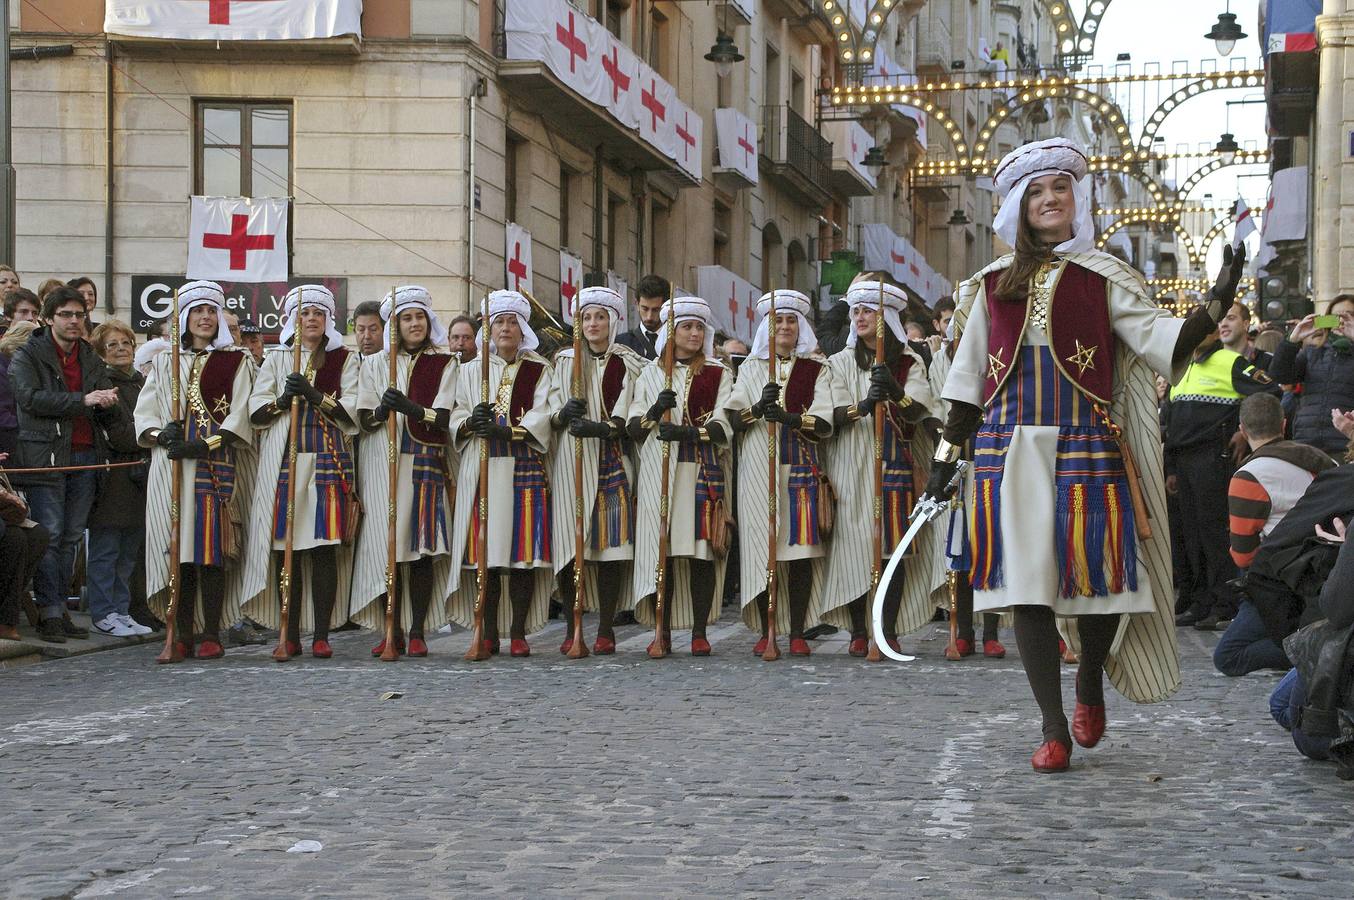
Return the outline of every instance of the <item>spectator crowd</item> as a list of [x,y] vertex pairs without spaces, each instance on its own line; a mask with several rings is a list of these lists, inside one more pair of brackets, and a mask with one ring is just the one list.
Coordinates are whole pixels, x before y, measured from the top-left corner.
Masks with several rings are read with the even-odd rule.
[[[1354,706],[1348,674],[1354,667],[1354,553],[1346,539],[1354,508],[1354,296],[1341,294],[1299,321],[1258,327],[1246,306],[1237,303],[1220,323],[1215,337],[1193,354],[1176,384],[1158,383],[1177,602],[1177,627],[1219,632],[1213,663],[1228,677],[1269,669],[1284,673],[1270,699],[1271,713],[1306,757],[1336,760],[1342,777],[1354,777]],[[170,346],[164,334],[140,340],[127,323],[98,314],[98,288],[89,277],[45,281],[36,292],[24,287],[13,267],[0,268],[0,638],[16,640],[23,615],[42,641],[60,643],[89,637],[70,612],[86,608],[93,630],[115,637],[134,637],[164,628],[145,603],[144,560],[148,451],[138,446],[132,415],[154,356]],[[943,382],[952,301],[943,300],[932,309],[910,308],[903,324],[932,381]],[[665,287],[645,280],[639,284],[638,324],[615,339],[650,360],[655,354]],[[348,337],[361,355],[383,348],[383,322],[378,304],[364,301],[352,310]],[[844,347],[850,327],[844,302],[821,314],[817,332],[821,351],[830,354]],[[447,346],[463,360],[475,358],[477,321],[458,315],[447,326]],[[264,336],[258,326],[226,314],[234,344],[263,364]],[[748,343],[721,331],[713,340],[717,357],[736,371],[749,353]],[[995,642],[995,621],[985,624],[983,636]]]

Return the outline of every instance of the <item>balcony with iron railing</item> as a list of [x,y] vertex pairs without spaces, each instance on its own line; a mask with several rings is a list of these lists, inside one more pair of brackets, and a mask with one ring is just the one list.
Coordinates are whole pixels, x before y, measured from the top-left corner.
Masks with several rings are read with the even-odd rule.
[[759,149],[765,164],[761,170],[808,207],[818,210],[830,200],[829,181],[832,164],[832,145],[815,127],[787,105],[764,107]]

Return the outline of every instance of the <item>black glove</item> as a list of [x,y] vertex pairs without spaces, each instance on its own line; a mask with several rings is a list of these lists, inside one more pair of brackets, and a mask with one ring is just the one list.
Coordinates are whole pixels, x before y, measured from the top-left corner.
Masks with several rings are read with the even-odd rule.
[[511,429],[507,426],[501,425],[496,422],[492,407],[486,403],[481,403],[476,406],[472,412],[470,419],[471,430],[480,437],[484,439],[500,438],[506,440],[511,438]]
[[788,413],[784,408],[777,403],[768,406],[765,411],[765,419],[769,422],[774,422],[792,428],[798,428],[802,423],[802,419],[801,415]]
[[698,439],[699,435],[698,429],[694,426],[669,423],[659,423],[657,436],[660,441],[671,442],[693,441]]
[[1223,251],[1222,267],[1209,293],[1209,312],[1215,322],[1220,321],[1234,302],[1238,286],[1244,272],[1245,264],[1247,260],[1244,244],[1234,252],[1232,246],[1226,245]]
[[574,421],[582,418],[587,412],[587,405],[585,401],[577,398],[571,398],[564,405],[558,414],[558,418],[561,424],[567,426]]
[[204,441],[195,439],[190,441],[180,441],[168,448],[167,455],[171,460],[190,459],[202,459],[209,455],[210,449]]
[[370,414],[373,420],[379,422],[385,422],[389,417],[391,410],[383,404],[379,404],[372,410]]
[[941,501],[948,500],[955,492],[957,485],[951,485],[958,467],[958,462],[945,462],[933,461],[929,477],[923,497],[928,496]]
[[757,418],[762,418],[766,416],[768,408],[778,404],[781,390],[779,385],[773,382],[768,382],[762,389],[761,399],[750,408],[750,412]]
[[291,397],[301,397],[313,406],[318,406],[323,399],[323,394],[310,383],[302,374],[294,372],[288,374],[285,380],[285,394]]
[[651,406],[646,415],[651,421],[656,421],[661,418],[664,411],[674,409],[678,403],[675,391],[668,389],[660,391],[653,405]]
[[882,394],[879,399],[898,400],[905,394],[903,389],[886,365],[874,364],[871,370],[871,391],[877,386],[882,388]]
[[412,419],[421,419],[424,414],[424,408],[411,400],[402,392],[393,387],[388,387],[381,396],[381,404],[392,411],[401,413]]
[[574,418],[569,423],[568,430],[572,436],[580,438],[607,439],[612,437],[612,428],[609,423],[593,421],[581,418]]
[[160,430],[155,439],[156,445],[163,448],[168,448],[175,444],[180,443],[184,440],[184,431],[182,426],[179,422],[171,421]]

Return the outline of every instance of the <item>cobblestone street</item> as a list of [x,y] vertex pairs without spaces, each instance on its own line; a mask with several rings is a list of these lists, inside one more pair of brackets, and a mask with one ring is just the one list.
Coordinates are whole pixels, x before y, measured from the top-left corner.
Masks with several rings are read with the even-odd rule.
[[[731,896],[775,892],[784,896],[1349,896],[1350,792],[1328,767],[1303,760],[1267,714],[1271,674],[1230,680],[1214,673],[1205,654],[1213,636],[1182,630],[1187,685],[1170,703],[1135,708],[1111,694],[1107,737],[1096,750],[1075,750],[1070,774],[1036,776],[1027,762],[1039,739],[1036,712],[1010,636],[1008,659],[945,663],[939,631],[904,643],[921,657],[911,665],[868,665],[847,656],[841,636],[817,644],[813,658],[765,664],[750,657],[750,635],[727,616],[713,632],[715,656],[694,661],[677,635],[677,655],[660,662],[642,656],[646,635],[634,626],[620,630],[621,654],[571,663],[558,656],[559,622],[534,639],[531,659],[463,663],[464,634],[438,635],[429,658],[385,665],[369,658],[370,633],[336,635],[336,659],[275,665],[264,647],[231,650],[224,661],[156,667],[152,644],[0,672],[5,724],[0,730],[3,816],[0,879],[7,897],[469,895]],[[302,841],[319,842],[319,852],[286,852]],[[1063,685],[1070,704],[1072,667],[1066,667]]]

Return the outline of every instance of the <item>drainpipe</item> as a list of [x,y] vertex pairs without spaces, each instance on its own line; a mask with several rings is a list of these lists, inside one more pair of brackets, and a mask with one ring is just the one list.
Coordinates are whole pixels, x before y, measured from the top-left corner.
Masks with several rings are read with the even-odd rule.
[[15,175],[12,163],[11,146],[10,67],[10,37],[9,4],[6,0],[0,4],[0,67],[0,125],[0,261],[18,268],[15,256]]
[[105,78],[105,215],[103,299],[105,311],[112,315],[116,313],[115,295],[113,286],[115,255],[115,173],[114,124],[115,103],[114,98],[114,78],[115,72],[113,59],[114,49],[111,41],[105,41],[106,74]]
[[594,207],[593,226],[594,230],[593,253],[593,272],[605,272],[603,253],[603,202],[604,198],[603,175],[603,146],[599,143],[594,152]]

